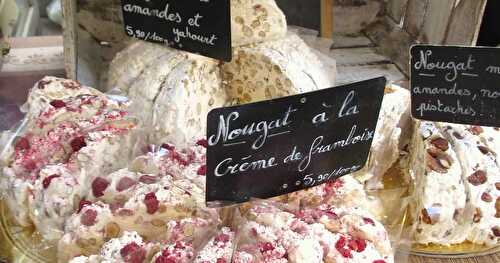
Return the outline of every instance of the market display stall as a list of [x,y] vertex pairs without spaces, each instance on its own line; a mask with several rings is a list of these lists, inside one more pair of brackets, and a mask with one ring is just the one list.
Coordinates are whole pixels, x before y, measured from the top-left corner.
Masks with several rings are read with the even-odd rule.
[[[475,70],[486,59],[468,50],[442,65],[428,57],[421,64],[436,63],[434,67],[418,67],[418,61],[410,61],[409,44],[417,42],[470,45],[475,43],[478,27],[459,29],[464,19],[478,25],[486,1],[428,2],[424,7],[417,1],[392,1],[363,28],[363,36],[341,35],[335,30],[353,30],[336,23],[339,8],[349,15],[362,13],[364,5],[340,1],[322,1],[322,37],[314,30],[288,25],[286,15],[274,0],[234,0],[221,2],[216,16],[201,2],[199,12],[169,2],[163,9],[136,1],[65,1],[64,58],[60,40],[44,38],[42,56],[37,47],[11,41],[12,50],[5,60],[2,78],[9,77],[9,92],[0,91],[0,102],[7,101],[19,112],[6,119],[1,136],[0,258],[15,262],[448,262],[496,262],[500,239],[500,163],[497,159],[500,136],[496,121],[493,87],[481,84],[482,108],[469,107],[490,118],[476,118],[466,125],[455,110],[456,123],[435,122],[415,114],[416,76],[454,78],[444,84],[436,81],[436,94],[444,103],[459,88],[474,93],[474,88],[461,87],[472,74],[483,79]],[[167,45],[148,42],[150,32],[155,40],[164,42],[166,29],[133,19],[140,16],[167,19],[169,11],[181,21],[189,21],[184,36],[173,26],[179,41]],[[67,78],[41,76],[30,89],[15,89],[11,79],[26,77],[21,68],[23,64],[37,74],[58,75],[64,65]],[[483,83],[496,83],[495,65],[485,64],[488,77]],[[195,53],[198,47],[189,41],[213,46]],[[127,31],[128,27],[145,28],[151,32]],[[463,14],[463,9],[475,10],[474,16]],[[25,58],[39,58],[37,66]],[[212,32],[231,32],[230,39],[221,34]],[[433,51],[445,59],[445,52]],[[352,26],[359,20],[353,19],[347,25]]]

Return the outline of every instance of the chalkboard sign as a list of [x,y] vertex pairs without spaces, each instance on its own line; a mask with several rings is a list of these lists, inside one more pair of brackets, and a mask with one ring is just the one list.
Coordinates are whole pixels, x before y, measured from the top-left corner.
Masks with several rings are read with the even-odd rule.
[[126,35],[147,41],[165,44],[171,47],[230,62],[232,53],[231,46],[231,35],[230,0],[122,0],[122,10]]
[[416,45],[411,48],[411,82],[412,104],[412,114],[415,119],[485,126],[500,126],[500,48],[495,48]]
[[359,170],[365,165],[370,149],[376,126],[386,83],[386,79],[382,77],[361,82],[273,100],[212,110],[208,115],[207,136],[209,145],[207,151],[207,205],[231,203],[245,202],[252,198],[268,198],[315,186]]

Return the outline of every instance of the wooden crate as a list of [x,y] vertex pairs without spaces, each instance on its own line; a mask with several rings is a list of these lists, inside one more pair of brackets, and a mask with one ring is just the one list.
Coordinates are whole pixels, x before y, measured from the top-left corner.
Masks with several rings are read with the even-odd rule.
[[[337,60],[339,84],[376,76],[387,75],[392,81],[408,76],[409,47],[415,43],[474,45],[477,39],[484,9],[487,0],[342,0],[290,1],[276,0],[287,13],[289,20],[307,25],[319,25],[323,23],[323,35],[334,34],[331,39],[314,40],[312,34],[306,34],[310,44]],[[98,87],[105,82],[108,64],[118,50],[123,48],[128,38],[124,33],[121,17],[120,0],[64,0],[63,5],[65,27],[64,36],[65,66],[68,76],[89,85]],[[316,12],[320,5],[320,14],[304,17],[303,13]],[[315,28],[315,32],[319,32],[321,28]]]

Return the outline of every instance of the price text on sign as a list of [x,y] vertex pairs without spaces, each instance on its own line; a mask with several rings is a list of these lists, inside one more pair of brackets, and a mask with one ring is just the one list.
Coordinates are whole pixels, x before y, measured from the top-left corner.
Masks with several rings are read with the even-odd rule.
[[207,136],[209,146],[207,150],[207,202],[219,201],[224,202],[243,202],[253,198],[267,198],[292,192],[321,184],[359,170],[365,165],[374,135],[386,83],[386,78],[378,78],[348,85],[267,101],[232,107],[215,109],[208,114]]
[[412,103],[412,114],[414,118],[426,120],[486,126],[500,126],[500,48],[495,48],[416,45],[411,48],[411,81]]
[[230,7],[229,0],[122,0],[122,10],[124,21],[126,34],[130,36],[151,42],[160,43],[179,49],[226,61],[231,61],[231,30]]

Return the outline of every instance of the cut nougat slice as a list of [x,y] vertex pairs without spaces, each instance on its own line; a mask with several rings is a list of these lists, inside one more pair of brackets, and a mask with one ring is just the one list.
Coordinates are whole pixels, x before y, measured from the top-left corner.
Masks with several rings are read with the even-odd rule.
[[371,149],[369,158],[365,167],[361,170],[353,174],[354,177],[362,182],[368,181],[365,183],[369,189],[379,189],[384,187],[382,181],[384,175],[400,158],[401,149],[407,144],[409,140],[410,120],[410,91],[395,85],[391,85],[386,88]]
[[468,220],[471,222],[471,229],[467,238],[470,242],[492,246],[500,243],[500,192],[497,187],[497,183],[500,182],[500,169],[497,163],[497,157],[495,152],[491,151],[486,151],[487,145],[482,141],[480,136],[483,132],[483,128],[476,126],[469,126],[454,124],[443,124],[442,129],[450,141],[457,153],[457,155],[462,167],[462,175],[465,182],[465,188],[468,198],[468,205],[472,215]]
[[466,218],[466,195],[461,166],[456,154],[449,142],[433,122],[422,122],[417,124],[411,146],[411,156],[410,173],[415,183],[414,193],[416,199],[413,203],[416,222],[416,228],[415,239],[418,243],[425,244],[433,243],[443,245],[462,243],[466,238],[469,227]]
[[274,0],[231,0],[231,27],[232,45],[233,47],[251,44],[284,38],[287,31],[287,24],[286,17],[277,5]]
[[333,77],[334,73],[328,71],[324,68],[322,63],[306,44],[296,35],[292,33],[288,33],[284,39],[272,41],[250,46],[246,46],[235,48],[233,52],[234,56],[232,62],[226,63],[222,66],[223,76],[230,97],[241,103],[247,103],[303,93],[326,88],[333,87]]
[[152,112],[152,133],[150,137],[150,142],[159,145],[163,143],[168,142],[180,147],[186,147],[189,143],[205,136],[206,130],[206,119],[209,111],[217,107],[225,106],[228,102],[227,92],[222,85],[222,81],[218,62],[212,59],[206,58],[196,55],[189,55],[187,59],[178,64],[171,72],[164,76],[160,91],[157,96],[154,102]]

